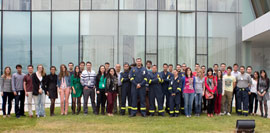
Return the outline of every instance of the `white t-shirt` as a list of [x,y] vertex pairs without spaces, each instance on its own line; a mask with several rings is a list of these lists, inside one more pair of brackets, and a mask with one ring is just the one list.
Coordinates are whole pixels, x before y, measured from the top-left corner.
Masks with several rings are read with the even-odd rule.
[[250,90],[251,93],[257,93],[257,81],[252,78],[252,84]]

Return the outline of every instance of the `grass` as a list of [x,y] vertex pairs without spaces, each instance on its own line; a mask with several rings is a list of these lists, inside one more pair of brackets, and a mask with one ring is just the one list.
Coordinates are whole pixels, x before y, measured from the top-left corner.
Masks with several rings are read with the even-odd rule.
[[[176,118],[171,118],[167,116],[163,117],[148,117],[144,118],[139,116],[133,118],[129,118],[127,115],[125,116],[116,115],[113,117],[104,116],[100,115],[96,116],[91,113],[85,117],[83,114],[77,115],[73,115],[69,112],[69,116],[60,116],[60,109],[56,107],[56,116],[52,117],[48,116],[44,118],[34,118],[22,117],[18,119],[15,118],[14,113],[11,118],[0,118],[0,132],[227,132],[232,132],[235,130],[236,120],[241,119],[254,119],[256,123],[255,132],[270,132],[270,120],[256,116],[247,116],[249,117],[238,116],[234,114],[231,117],[227,116],[216,116],[213,118],[208,118],[205,114],[200,117],[187,118],[182,115]],[[49,110],[46,108],[46,114],[49,115]]]

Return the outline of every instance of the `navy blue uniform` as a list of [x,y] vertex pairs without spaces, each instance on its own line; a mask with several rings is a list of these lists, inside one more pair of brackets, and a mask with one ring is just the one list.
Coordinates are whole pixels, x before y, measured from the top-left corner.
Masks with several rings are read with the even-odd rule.
[[[178,116],[179,112],[180,105],[179,105],[181,101],[180,95],[182,84],[182,79],[181,77],[177,77],[176,79],[173,77],[171,77],[169,87],[168,89],[171,96],[170,97],[170,115],[172,116],[176,115],[174,116]],[[174,96],[171,94],[175,94]]]
[[121,72],[120,74],[120,78],[122,83],[121,96],[121,114],[124,115],[125,115],[126,107],[126,99],[128,99],[128,111],[130,115],[131,111],[131,83],[129,77],[129,72]]
[[[132,84],[131,86],[131,90],[132,104],[131,116],[135,116],[137,112],[137,97],[139,94],[140,102],[140,108],[142,115],[142,116],[146,116],[146,108],[145,101],[146,93],[146,89],[145,85],[147,81],[147,75],[148,73],[145,67],[137,68],[139,67],[133,67],[130,72],[129,74],[130,76],[130,80]],[[141,88],[137,88],[137,85],[140,84]]]
[[[247,94],[251,91],[250,90],[247,86],[247,88],[238,88],[237,86],[236,91],[236,95],[238,100],[237,101],[237,107],[238,115],[242,115],[242,114],[246,116],[248,115],[249,108],[248,103],[249,105],[249,94]],[[242,104],[243,106],[243,111],[242,108]]]
[[[186,114],[184,112],[184,97],[182,91],[180,93],[181,104],[180,102],[180,109],[182,114]],[[185,75],[185,73],[183,72],[179,72],[178,74],[178,78],[179,76],[182,80],[182,77],[186,76]]]
[[158,107],[158,114],[163,116],[164,114],[163,105],[162,101],[163,95],[161,86],[162,80],[159,73],[157,72],[155,73],[151,72],[148,74],[149,80],[149,99],[150,107],[149,111],[150,115],[152,115],[153,116],[155,112],[155,99],[157,99]]
[[166,95],[166,111],[168,112],[170,110],[169,105],[170,107],[169,102],[170,94],[168,90],[169,85],[170,81],[170,78],[173,76],[172,73],[168,72],[165,74],[165,73],[163,70],[160,74],[161,79],[162,77],[162,81],[163,83],[161,85],[163,94],[162,101],[162,105],[164,105],[164,101],[165,101],[164,99]]

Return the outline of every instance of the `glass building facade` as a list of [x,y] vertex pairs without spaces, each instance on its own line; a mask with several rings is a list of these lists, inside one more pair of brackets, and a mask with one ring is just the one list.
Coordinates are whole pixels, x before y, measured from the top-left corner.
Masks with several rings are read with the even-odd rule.
[[210,67],[215,63],[220,63],[224,62],[231,65],[237,62],[241,63],[242,48],[241,35],[243,0],[0,0],[1,6],[1,39],[1,71],[6,66],[11,66],[14,71],[16,64],[22,64],[25,72],[27,64],[43,64],[48,72],[50,66],[54,65],[58,68],[62,64],[67,64],[70,62],[77,64],[81,61],[91,61],[95,70],[105,62],[109,62],[113,65],[126,62],[133,63],[133,58],[140,57],[144,60],[142,61],[151,60],[161,69],[163,63],[173,64],[173,65],[185,63],[193,69],[196,62]]

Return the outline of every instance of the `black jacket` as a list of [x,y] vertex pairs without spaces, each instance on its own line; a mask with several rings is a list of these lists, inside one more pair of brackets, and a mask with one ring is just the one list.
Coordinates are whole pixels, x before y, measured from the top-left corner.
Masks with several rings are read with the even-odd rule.
[[47,89],[45,85],[46,81],[46,75],[42,77],[42,81],[40,82],[36,74],[35,72],[32,76],[33,91],[33,95],[39,95],[39,87],[41,83],[41,87],[45,92],[46,95],[47,93]]

